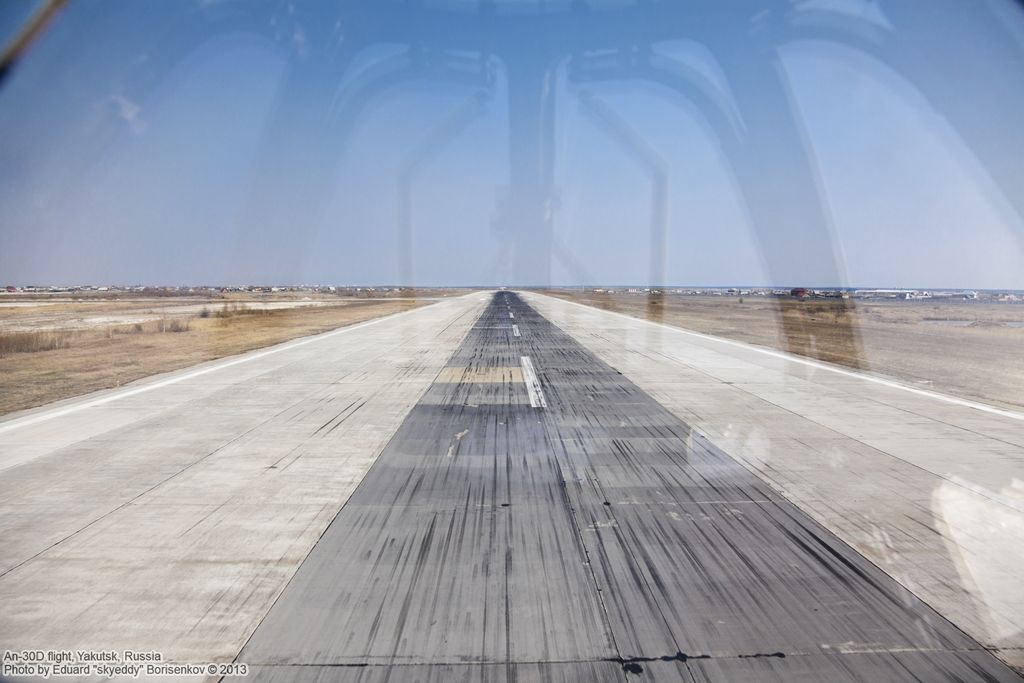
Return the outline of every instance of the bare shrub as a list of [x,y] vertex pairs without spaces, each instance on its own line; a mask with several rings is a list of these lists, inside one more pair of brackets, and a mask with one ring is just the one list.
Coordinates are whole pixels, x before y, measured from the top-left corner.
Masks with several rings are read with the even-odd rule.
[[30,332],[13,332],[0,334],[0,357],[18,353],[29,353],[54,350],[69,347],[72,336],[70,333],[57,331],[44,331]]
[[187,319],[184,320],[180,319],[173,319],[165,326],[165,330],[173,333],[177,333],[189,331],[190,327],[190,321]]
[[118,326],[113,326],[113,333],[121,335],[131,335],[142,334],[147,331],[146,326],[141,322]]
[[241,316],[268,315],[273,313],[274,311],[262,308],[253,308],[244,303],[240,304],[236,303],[225,303],[220,310],[216,311],[213,315],[217,318],[222,319],[228,319]]
[[161,318],[158,331],[175,333],[186,332],[190,330],[190,321],[187,319],[175,319]]
[[228,318],[232,316],[237,307],[235,304],[231,304],[225,303],[220,310],[215,313],[216,318]]

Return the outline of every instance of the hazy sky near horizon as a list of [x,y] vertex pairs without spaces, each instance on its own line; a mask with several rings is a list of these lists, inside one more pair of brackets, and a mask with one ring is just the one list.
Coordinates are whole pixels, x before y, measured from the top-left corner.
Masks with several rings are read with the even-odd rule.
[[[488,61],[488,82],[442,82],[426,68],[417,78],[391,78],[409,46],[387,41],[344,52],[363,38],[344,12],[347,3],[219,0],[140,3],[127,0],[73,0],[0,89],[0,283],[521,285],[509,256],[516,224],[502,226],[503,203],[518,201],[510,174],[509,132],[520,112],[509,100],[507,62],[528,63],[540,47],[525,36]],[[750,160],[740,163],[721,142],[712,119],[694,101],[650,83],[624,77],[583,84],[572,78],[568,60],[582,38],[568,29],[564,56],[551,65],[554,104],[549,208],[552,233],[550,284],[651,283],[653,249],[663,256],[666,284],[1024,288],[1024,132],[1001,112],[1024,112],[1024,88],[1006,88],[1006,82],[1024,82],[1024,13],[1013,0],[937,1],[933,9],[903,24],[914,3],[879,0],[742,0],[710,30],[655,42],[653,52],[712,89]],[[517,17],[539,13],[542,21],[570,3],[497,0],[497,11],[517,32]],[[652,188],[660,172],[666,184],[667,232],[663,251],[651,241]],[[410,188],[411,271],[402,262],[400,203],[404,184]],[[6,40],[36,2],[0,5],[0,33]],[[781,83],[784,107],[763,99],[761,69],[767,61]],[[390,16],[400,34],[438,41],[444,30]],[[833,40],[834,28],[891,47],[874,55]],[[767,27],[783,37],[747,62],[737,58]],[[631,131],[632,146],[588,108],[595,101]],[[425,5],[459,14],[477,10],[470,0],[426,0]],[[956,48],[936,49],[934,35],[956,39]],[[594,6],[631,6],[630,0],[603,0]],[[793,237],[803,230],[817,236],[814,244]],[[823,258],[834,258],[835,269],[817,267]]]

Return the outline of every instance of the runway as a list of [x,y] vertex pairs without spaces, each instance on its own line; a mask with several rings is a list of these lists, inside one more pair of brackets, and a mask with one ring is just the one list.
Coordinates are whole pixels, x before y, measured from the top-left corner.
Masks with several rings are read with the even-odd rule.
[[0,419],[0,650],[71,649],[158,651],[167,661],[187,663],[231,662],[386,443],[447,362],[488,301],[487,294],[470,294],[402,313],[178,371]]
[[1019,677],[971,639],[638,387],[512,293],[496,294],[348,498],[236,658],[255,667],[254,680],[279,681],[845,681],[1019,681]]

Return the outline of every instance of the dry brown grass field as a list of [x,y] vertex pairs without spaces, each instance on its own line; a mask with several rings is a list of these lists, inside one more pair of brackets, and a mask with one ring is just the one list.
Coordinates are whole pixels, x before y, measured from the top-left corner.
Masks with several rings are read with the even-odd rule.
[[236,298],[141,298],[105,299],[94,297],[77,301],[45,296],[0,301],[0,415],[97,390],[119,386],[149,375],[177,369],[429,304],[434,298],[329,298],[322,300],[307,300],[290,296],[268,296],[254,302]]
[[926,300],[906,301],[797,300],[762,297],[693,296],[667,295],[660,297],[554,290],[547,293],[601,308],[717,336],[763,346],[899,379],[911,385],[1017,409],[1024,407],[1024,304]]

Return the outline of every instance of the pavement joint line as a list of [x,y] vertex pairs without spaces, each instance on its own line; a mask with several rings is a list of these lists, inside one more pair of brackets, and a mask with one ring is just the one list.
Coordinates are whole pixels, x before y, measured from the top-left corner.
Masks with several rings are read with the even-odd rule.
[[[92,519],[65,536],[55,541],[45,548],[16,564],[0,572],[0,579],[24,566],[78,535],[89,528],[123,509],[136,505],[138,501],[185,472],[241,440],[275,418],[285,413],[300,402],[296,401],[290,404],[224,443],[217,446],[196,460],[185,465],[124,502]],[[234,496],[217,507],[218,511],[233,500]],[[204,519],[214,512],[212,510]]]
[[531,358],[528,356],[521,356],[521,364],[524,382],[527,388],[531,407],[538,408],[547,408],[547,402],[534,368]]
[[270,669],[279,668],[371,668],[378,667],[397,668],[420,667],[504,667],[509,663],[520,666],[598,663],[619,664],[633,662],[679,661],[685,663],[690,660],[696,661],[771,658],[791,658],[814,657],[836,658],[841,657],[862,657],[866,655],[942,654],[989,652],[993,649],[1006,650],[1016,650],[1022,648],[991,648],[980,647],[909,647],[872,650],[827,650],[823,652],[788,651],[765,653],[694,654],[678,652],[671,655],[639,655],[625,658],[617,657],[552,658],[497,661],[433,660],[426,658],[409,661],[392,661],[380,662],[360,661],[315,663],[311,662],[248,662],[250,667]]
[[437,303],[445,302],[435,302],[424,307],[396,313],[295,340],[283,343],[261,351],[251,352],[239,357],[221,362],[213,360],[214,365],[135,388],[110,394],[99,398],[46,412],[13,419],[0,423],[0,434],[22,427],[26,427],[91,408],[175,384],[233,366],[245,363],[363,328],[433,307]]
[[[884,455],[895,459],[917,469],[964,488],[989,500],[1017,510],[1023,510],[1017,503],[978,486],[971,485],[957,477],[931,470],[906,458],[873,445],[859,437],[844,433],[831,426],[791,408],[764,397],[747,388],[744,384],[729,382],[728,384],[740,392],[759,399],[779,410],[809,421],[828,431],[836,433],[838,438],[851,440]],[[940,419],[927,417],[931,421],[959,429],[984,438],[1015,446],[1014,443],[960,426]],[[868,400],[902,412],[924,417],[918,412],[871,397]],[[711,437],[702,417],[692,424],[704,433],[705,437],[715,440],[723,437]],[[746,465],[753,466],[746,456],[733,454],[735,458]],[[668,362],[675,362],[672,357],[661,352],[655,352]],[[788,495],[780,484],[775,487],[788,499]],[[697,372],[713,377],[709,372],[694,367]],[[612,341],[602,337],[608,344]]]
[[[514,387],[467,387],[505,397],[499,413],[471,414],[460,409],[438,413],[436,400],[420,400],[425,407],[400,427],[407,432],[392,454],[384,453],[362,482],[358,508],[332,522],[335,532],[319,543],[299,580],[291,583],[290,594],[278,602],[237,658],[258,668],[262,664],[298,665],[291,677],[330,677],[332,666],[365,666],[400,672],[386,675],[403,677],[401,666],[423,664],[425,676],[460,677],[463,669],[438,670],[447,664],[507,667],[531,661],[591,662],[591,678],[598,666],[619,665],[628,673],[642,672],[641,662],[773,657],[825,654],[848,661],[850,669],[880,670],[943,669],[919,659],[894,660],[885,668],[859,658],[884,652],[898,658],[909,652],[986,652],[985,646],[967,637],[953,637],[957,629],[946,619],[935,619],[937,633],[952,629],[950,638],[905,638],[912,628],[895,628],[892,638],[877,637],[875,629],[860,635],[847,624],[841,610],[834,611],[843,624],[832,630],[831,621],[799,606],[804,590],[780,588],[779,596],[790,595],[771,608],[780,616],[806,611],[806,618],[796,621],[792,637],[781,633],[764,643],[760,633],[775,633],[773,615],[765,609],[763,624],[769,628],[693,642],[692,654],[685,651],[676,631],[694,601],[675,597],[667,581],[658,586],[661,565],[676,567],[669,538],[662,533],[664,508],[633,512],[629,507],[613,507],[617,492],[681,502],[695,498],[716,499],[721,503],[698,503],[696,508],[677,508],[679,523],[702,525],[701,519],[727,519],[726,510],[740,510],[758,523],[740,522],[730,527],[737,535],[729,547],[770,548],[765,569],[740,569],[743,575],[786,578],[818,576],[815,567],[828,566],[839,580],[827,580],[823,589],[843,600],[822,599],[822,605],[839,605],[868,591],[864,604],[878,591],[901,609],[899,619],[912,627],[933,613],[888,574],[828,530],[818,518],[783,500],[775,501],[770,489],[725,451],[695,442],[680,450],[678,438],[688,429],[680,420],[564,331],[549,321],[531,329],[531,340],[522,341],[523,351],[508,346],[507,331],[474,326],[471,339],[453,355],[475,367],[506,366],[518,355],[529,362],[532,377],[547,383],[549,376],[540,378],[532,354],[547,372],[569,358],[594,375],[593,385],[614,388],[637,399],[623,404],[640,406],[623,411],[578,400],[592,390],[589,385],[555,382],[556,391],[543,414],[514,399]],[[515,590],[537,577],[520,562],[513,572],[510,557],[520,528],[528,528],[536,518],[492,515],[499,507],[516,509],[516,501],[545,504],[558,527],[539,542],[521,546],[535,557],[557,544],[563,572],[550,573],[551,585],[562,589],[546,596]],[[466,420],[485,428],[477,433],[481,456],[495,459],[493,463],[463,460],[461,474],[425,475],[417,481],[414,473],[424,471],[424,461],[408,462],[418,452],[438,457],[447,435],[470,427]],[[377,585],[373,580],[385,558],[374,552],[382,536],[414,551],[419,538],[420,553],[398,557],[414,574],[418,583],[407,591],[400,582],[390,586],[381,607],[375,605]],[[664,450],[678,466],[688,465],[690,451],[704,453],[693,460],[694,476],[666,479],[657,463],[646,463],[642,448],[630,449],[628,439],[652,439],[672,439],[672,447]],[[607,483],[603,471],[585,472],[594,454],[605,455],[605,428],[643,426],[643,432],[623,434],[624,444],[608,463],[624,468],[609,467]],[[380,632],[394,633],[392,646],[370,634],[364,641],[342,643],[330,634],[356,631],[375,612],[386,615]],[[458,536],[460,509],[467,524],[477,521],[487,540],[455,559],[448,552]],[[445,537],[435,534],[435,519],[416,510],[391,517],[395,503],[431,502],[436,510],[450,510]],[[505,548],[505,581],[468,573],[478,551],[499,565],[503,544]],[[504,592],[504,608],[478,623],[458,622],[463,604],[499,602]],[[340,609],[325,615],[320,607],[323,596],[339,591],[348,597],[351,584],[366,588],[337,604]],[[551,614],[573,630],[547,627],[548,619],[536,630],[536,606],[545,602],[555,609]],[[999,665],[977,655],[951,655],[951,661],[963,670]],[[615,520],[622,529],[594,537],[589,520]],[[708,613],[742,616],[744,609],[720,607],[711,597],[706,601]],[[713,569],[722,568],[727,576],[732,565],[727,558],[703,564],[709,577],[723,575]],[[493,482],[495,493],[503,489],[507,495],[472,497],[478,482]],[[711,555],[717,555],[718,536],[701,534]],[[447,627],[438,643],[433,627],[443,621],[459,641],[450,640]],[[287,678],[289,670],[270,666],[262,676]],[[534,462],[523,458],[520,472],[514,459],[521,449],[534,453]],[[466,583],[445,583],[450,568],[466,577]],[[504,440],[489,432],[496,421],[510,431]],[[664,551],[657,556],[644,552],[660,537]],[[735,492],[766,500],[735,504]],[[327,634],[311,643],[303,628]],[[337,559],[356,554],[360,558],[341,568]],[[657,489],[668,483],[680,489],[664,495]],[[477,639],[489,626],[494,626],[494,638]],[[302,665],[322,670],[317,674],[298,673]],[[805,669],[833,666],[812,659]],[[579,449],[570,448],[570,433],[581,443]],[[439,604],[454,605],[442,615],[437,611]],[[369,528],[363,524],[370,517],[380,521]],[[546,476],[530,475],[535,464]],[[586,669],[579,667],[568,672],[584,676]],[[595,542],[603,554],[592,555]],[[637,610],[636,605],[646,605],[655,609]],[[790,564],[782,553],[796,556]],[[820,632],[804,623],[821,625]],[[708,517],[697,514],[706,506]],[[394,497],[390,506],[379,504]],[[472,506],[486,500],[493,504]]]
[[[887,451],[857,437],[838,431],[833,427],[773,400],[762,396],[747,388],[744,384],[728,382],[729,385],[746,394],[757,398],[782,411],[810,421],[823,429],[836,433],[840,438],[852,440],[880,453],[967,490],[986,499],[1018,511],[1024,511],[1024,507],[1015,501],[979,486],[974,485],[960,478],[932,470],[897,454]],[[868,400],[908,414],[915,415],[989,439],[1015,446],[1014,443],[960,426],[940,419],[924,416],[918,412],[871,397]],[[772,482],[772,486],[785,498],[795,504],[799,504],[784,488],[782,484]],[[747,457],[735,454],[735,458],[757,474],[757,469]],[[668,362],[676,362],[674,358],[658,350],[655,354]],[[714,376],[704,369],[692,368],[696,371],[713,378]],[[609,344],[613,343],[610,339],[597,335]],[[707,433],[698,422],[693,425]],[[864,379],[874,379],[865,375]]]
[[681,334],[764,354],[775,358],[842,375],[875,383],[887,387],[901,390],[928,398],[1001,416],[1024,422],[1024,413],[1001,409],[985,404],[937,392],[915,388],[893,380],[843,369],[817,361],[737,341],[693,331],[688,329],[635,317],[614,311],[608,311],[584,304],[533,292],[526,292],[526,294],[540,296],[598,313],[604,313],[620,317],[634,322],[643,323]]
[[[232,661],[236,662],[254,634],[261,626],[294,579],[300,567],[304,564],[346,506],[351,498],[351,494],[341,503],[328,524],[323,527],[315,542],[311,544],[301,562],[295,565],[290,576],[283,583],[270,605],[259,619],[253,629],[249,632]],[[398,428],[377,448],[373,461],[356,485],[357,488],[369,472],[377,463],[379,457],[396,437]],[[463,344],[474,326],[470,325],[456,346],[456,350]],[[427,389],[437,381],[446,366],[442,366],[434,375],[431,383],[427,385]],[[476,309],[470,309],[457,316],[457,320],[468,314],[473,314]],[[445,326],[444,330],[449,329],[454,321]],[[482,312],[476,314],[478,320],[482,316]]]

